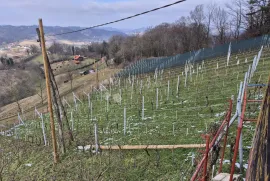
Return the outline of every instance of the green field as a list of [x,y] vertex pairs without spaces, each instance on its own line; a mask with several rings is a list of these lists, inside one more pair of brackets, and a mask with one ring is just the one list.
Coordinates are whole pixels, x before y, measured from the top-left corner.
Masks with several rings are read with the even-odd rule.
[[33,59],[32,62],[39,64],[43,64],[43,58],[42,54],[38,56]]
[[[66,105],[69,121],[75,137],[75,142],[68,145],[67,153],[60,155],[61,162],[53,167],[53,163],[48,115],[44,115],[46,136],[50,146],[44,146],[41,120],[37,118],[33,120],[25,120],[25,125],[12,130],[12,137],[0,137],[0,148],[3,149],[2,157],[7,163],[4,167],[2,175],[4,180],[131,180],[188,180],[196,168],[192,164],[192,155],[195,155],[195,164],[200,161],[201,155],[199,149],[147,150],[109,150],[96,153],[92,150],[83,150],[84,145],[95,145],[94,125],[98,125],[98,137],[100,145],[158,145],[195,144],[206,143],[200,136],[205,133],[212,133],[224,118],[229,105],[228,101],[233,95],[234,99],[233,113],[234,113],[240,82],[244,80],[244,75],[252,61],[258,50],[248,52],[232,54],[228,68],[226,65],[226,57],[219,57],[194,64],[191,73],[188,74],[186,87],[185,82],[184,67],[176,67],[158,72],[157,80],[154,77],[154,73],[133,76],[114,81],[114,85],[106,86],[107,90],[92,93],[90,98],[92,109],[88,107],[89,103],[87,97],[83,94],[78,96],[82,102],[77,101],[77,110],[73,102],[69,102],[70,106]],[[270,67],[270,49],[265,48],[251,83],[267,83]],[[250,146],[256,123],[246,123],[243,130],[244,160],[246,164]],[[252,104],[248,106],[247,116],[256,118],[259,111],[258,105]],[[230,131],[228,144],[233,141],[236,135],[236,122]],[[250,98],[261,97],[261,92],[249,92]],[[126,109],[126,131],[124,135],[124,109]],[[229,164],[224,163],[224,171],[229,173]],[[229,160],[229,148],[224,159]],[[177,93],[178,75],[180,79],[179,89]],[[158,90],[158,105],[157,102],[157,88]],[[198,72],[196,67],[201,67]],[[247,57],[248,62],[244,63]],[[144,101],[144,111],[142,109]]]

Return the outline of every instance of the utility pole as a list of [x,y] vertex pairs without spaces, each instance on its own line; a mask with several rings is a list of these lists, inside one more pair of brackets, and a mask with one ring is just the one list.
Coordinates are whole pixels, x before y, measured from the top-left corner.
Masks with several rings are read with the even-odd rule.
[[57,149],[55,131],[55,127],[53,113],[51,97],[50,83],[49,68],[49,63],[47,57],[45,42],[43,25],[42,20],[43,19],[39,19],[39,26],[40,36],[40,40],[42,51],[43,58],[44,62],[44,67],[46,82],[47,97],[48,101],[48,106],[50,114],[50,123],[52,140],[53,148],[54,163],[57,163],[59,159],[58,152],[57,154]]

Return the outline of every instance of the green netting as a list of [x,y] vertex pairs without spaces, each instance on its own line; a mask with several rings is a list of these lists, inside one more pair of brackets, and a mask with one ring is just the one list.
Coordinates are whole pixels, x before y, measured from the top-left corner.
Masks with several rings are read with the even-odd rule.
[[197,62],[216,57],[228,55],[229,47],[231,43],[231,53],[239,53],[260,48],[263,45],[268,46],[270,42],[270,34],[262,36],[246,40],[237,41],[230,43],[225,44],[211,48],[205,48],[192,52],[185,53],[183,54],[179,54],[175,56],[155,58],[144,59],[137,62],[127,67],[122,71],[117,74],[118,77],[123,77],[131,75],[141,74],[155,71],[156,69],[159,70],[165,69],[185,64],[187,62]]

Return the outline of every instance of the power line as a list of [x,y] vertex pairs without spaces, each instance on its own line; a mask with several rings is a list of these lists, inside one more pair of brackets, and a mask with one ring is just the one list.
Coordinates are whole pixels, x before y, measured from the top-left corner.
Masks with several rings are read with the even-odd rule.
[[117,20],[101,24],[85,28],[73,31],[72,31],[61,33],[49,35],[46,36],[58,36],[68,34],[79,32],[86,30],[95,28],[111,24],[115,23],[129,19],[139,16],[162,9],[178,4],[183,2],[187,0],[179,0],[181,1],[177,1],[173,3],[165,5],[161,7],[150,10],[131,16]]

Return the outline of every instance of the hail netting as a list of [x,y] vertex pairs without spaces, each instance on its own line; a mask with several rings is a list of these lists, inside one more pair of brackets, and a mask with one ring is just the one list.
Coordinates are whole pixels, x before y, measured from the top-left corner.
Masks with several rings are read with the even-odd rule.
[[174,55],[176,56],[163,57],[144,59],[136,62],[133,64],[127,67],[122,71],[115,76],[126,77],[132,75],[147,73],[169,68],[177,66],[184,65],[187,61],[188,63],[199,62],[208,59],[216,57],[228,55],[228,50],[230,53],[240,53],[246,51],[255,49],[259,49],[262,45],[269,46],[270,40],[270,36],[267,35],[262,36],[246,40],[237,41],[218,46],[211,48],[205,48],[195,51],[182,54]]

